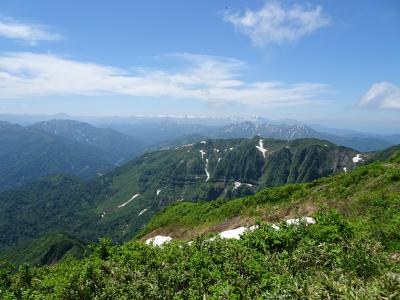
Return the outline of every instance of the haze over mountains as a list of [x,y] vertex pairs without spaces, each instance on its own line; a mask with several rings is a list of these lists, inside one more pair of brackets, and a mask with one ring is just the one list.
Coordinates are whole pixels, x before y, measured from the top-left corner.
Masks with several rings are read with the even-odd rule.
[[[1,122],[1,143],[5,145],[1,150],[2,160],[2,177],[0,181],[0,190],[28,183],[43,176],[59,173],[65,173],[74,175],[84,178],[88,178],[99,172],[103,172],[146,151],[173,148],[183,144],[192,143],[208,138],[219,139],[264,137],[285,140],[292,140],[300,138],[315,138],[325,140],[364,152],[380,150],[396,144],[400,142],[400,135],[381,136],[353,133],[342,136],[315,130],[305,125],[268,123],[259,118],[254,118],[250,121],[225,124],[228,120],[214,120],[214,125],[207,125],[207,120],[194,120],[166,118],[140,118],[131,123],[111,123],[95,126],[88,123],[73,120],[53,119],[32,124],[24,127],[5,122]],[[200,123],[191,123],[196,121]]]

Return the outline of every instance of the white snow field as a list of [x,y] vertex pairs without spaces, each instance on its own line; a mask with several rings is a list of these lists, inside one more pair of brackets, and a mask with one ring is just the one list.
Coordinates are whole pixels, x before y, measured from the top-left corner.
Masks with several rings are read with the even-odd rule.
[[152,238],[147,239],[145,243],[148,245],[160,246],[165,243],[172,241],[172,238],[168,236],[164,236],[158,235]]
[[256,148],[262,153],[264,158],[266,157],[266,154],[268,150],[265,147],[264,149],[264,144],[262,139],[259,140],[259,145],[257,146],[256,144]]
[[134,194],[136,195],[132,196],[132,198],[131,198],[126,202],[118,206],[118,208],[121,208],[125,206],[141,194]]

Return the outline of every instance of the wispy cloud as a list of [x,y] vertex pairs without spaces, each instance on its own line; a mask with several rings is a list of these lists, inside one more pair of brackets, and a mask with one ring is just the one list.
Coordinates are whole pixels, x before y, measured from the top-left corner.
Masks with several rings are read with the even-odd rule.
[[400,109],[400,87],[397,86],[389,82],[380,82],[372,85],[365,95],[361,98],[357,105],[371,108],[390,109]]
[[261,47],[271,44],[281,44],[289,42],[295,42],[302,38],[311,34],[320,28],[329,24],[330,20],[329,16],[325,15],[321,6],[312,7],[296,4],[289,6],[285,6],[279,2],[275,1],[267,1],[263,7],[257,11],[247,9],[244,13],[224,13],[224,20],[230,23],[240,32],[248,36],[251,40],[254,46]]
[[48,28],[44,25],[36,24],[22,23],[15,20],[9,19],[0,19],[0,37],[18,40],[26,42],[30,44],[35,44],[41,41],[51,41],[63,39],[60,34],[50,32]]
[[302,83],[288,84],[281,82],[252,82],[241,79],[246,69],[246,63],[230,58],[188,54],[177,54],[165,56],[162,59],[179,60],[180,69],[174,72],[162,69],[133,69],[133,72],[123,69],[86,62],[81,62],[55,55],[28,53],[24,53],[9,53],[0,55],[0,98],[25,98],[35,96],[62,95],[98,95],[117,94],[138,97],[155,97],[189,99],[196,99],[210,103],[220,104],[233,102],[251,106],[272,106],[295,105],[316,102],[327,89],[325,85],[317,83]]

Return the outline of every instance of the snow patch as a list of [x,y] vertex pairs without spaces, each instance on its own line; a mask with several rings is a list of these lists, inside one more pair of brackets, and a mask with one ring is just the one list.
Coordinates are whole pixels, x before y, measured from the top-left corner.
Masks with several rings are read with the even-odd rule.
[[136,194],[130,199],[126,202],[118,206],[118,208],[121,208],[125,206],[141,194],[138,194],[140,193]]
[[347,172],[347,167],[343,167],[343,171],[346,172]]
[[103,212],[101,215],[101,219],[102,217],[103,219],[106,214],[106,212]]
[[220,162],[221,158],[218,158],[218,164]]
[[139,214],[137,215],[140,216],[141,215],[149,209],[146,208],[142,210],[141,210]]
[[203,144],[206,144],[206,141],[202,141],[199,143]]
[[352,162],[357,163],[363,160],[363,158],[359,155],[361,154],[357,154],[356,156],[351,159],[354,161]]
[[263,155],[264,159],[266,156],[266,152],[268,151],[265,147],[264,149],[264,144],[262,139],[260,139],[259,142],[259,146],[255,146]]
[[152,245],[156,246],[160,246],[165,243],[172,241],[172,238],[169,236],[165,236],[157,235],[157,236],[147,239],[145,243],[148,245],[152,244]]
[[300,218],[290,219],[286,220],[286,224],[289,225],[298,225],[303,222],[307,224],[315,224],[316,222],[314,218],[310,217],[304,217]]
[[161,190],[162,189],[158,189],[156,192],[157,196],[160,194]]
[[228,151],[231,151],[235,148],[232,147],[228,149],[230,150]]
[[234,239],[240,239],[240,236],[248,229],[245,227],[240,227],[235,229],[224,231],[219,234],[221,238]]
[[257,225],[252,225],[254,226],[250,226],[248,229],[249,231],[253,231],[259,228],[259,226]]
[[199,150],[199,151],[201,154],[202,159],[205,157],[203,156],[207,153],[203,150]]
[[274,224],[272,224],[271,227],[276,230],[279,230],[280,228],[278,225]]
[[182,145],[176,148],[176,149],[180,149],[181,148],[193,146],[193,142],[192,144],[188,144]]
[[210,160],[206,159],[206,164],[205,171],[207,176],[206,181],[208,181],[210,177],[210,172],[209,174],[208,167],[209,161]]
[[235,183],[234,181],[234,186],[233,190],[235,190],[240,187],[242,183],[237,181]]

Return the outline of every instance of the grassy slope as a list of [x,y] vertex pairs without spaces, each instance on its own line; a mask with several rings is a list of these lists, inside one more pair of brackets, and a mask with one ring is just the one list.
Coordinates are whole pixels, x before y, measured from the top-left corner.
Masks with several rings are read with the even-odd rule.
[[[236,227],[240,225],[250,225],[259,220],[278,222],[286,218],[307,215],[311,215],[323,206],[335,207],[361,228],[375,230],[377,235],[382,234],[380,227],[388,231],[400,229],[400,155],[388,161],[374,163],[359,168],[349,173],[319,179],[310,183],[289,185],[266,189],[254,195],[229,201],[218,201],[193,203],[185,202],[172,205],[154,217],[138,236],[140,238],[152,236],[158,234],[164,234],[183,239],[190,239],[201,233],[210,232],[215,232]],[[398,237],[391,242],[394,248],[400,248]]]

